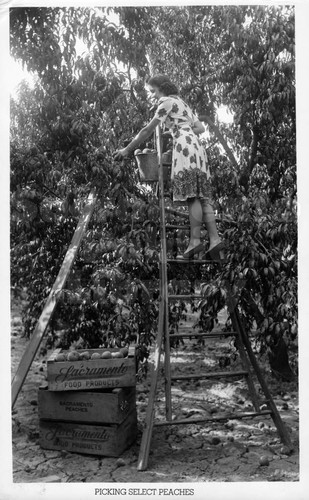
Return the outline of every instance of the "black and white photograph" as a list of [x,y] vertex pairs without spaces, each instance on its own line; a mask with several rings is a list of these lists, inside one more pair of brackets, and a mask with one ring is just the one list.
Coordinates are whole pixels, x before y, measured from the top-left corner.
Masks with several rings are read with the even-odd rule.
[[3,240],[7,260],[4,268],[4,334],[8,365],[3,369],[4,389],[5,450],[1,457],[8,471],[1,499],[131,498],[254,499],[306,499],[302,475],[307,438],[305,401],[308,358],[305,291],[309,276],[299,259],[308,257],[306,237],[306,132],[309,111],[303,76],[309,47],[302,44],[309,10],[302,2],[224,2],[147,3],[27,2],[0,2],[3,86],[3,121],[2,224],[8,234]]

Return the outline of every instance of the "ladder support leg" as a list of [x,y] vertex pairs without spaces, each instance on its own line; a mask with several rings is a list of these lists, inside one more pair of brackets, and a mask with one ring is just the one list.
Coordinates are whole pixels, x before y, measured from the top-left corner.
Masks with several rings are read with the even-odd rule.
[[[155,401],[160,364],[161,351],[164,335],[165,347],[167,346],[169,332],[168,329],[168,295],[167,272],[167,252],[166,241],[165,220],[164,197],[163,167],[162,158],[162,140],[160,127],[158,126],[156,135],[157,143],[157,150],[159,154],[159,184],[160,206],[160,221],[161,225],[160,229],[161,237],[161,259],[160,266],[161,300],[159,310],[159,316],[158,331],[154,356],[154,363],[151,375],[151,384],[146,415],[146,422],[143,434],[137,468],[140,471],[147,469],[155,412]],[[169,349],[165,354],[165,367],[169,360]],[[171,408],[171,404],[167,409],[170,414]],[[170,393],[167,401],[171,401]],[[166,394],[168,389],[166,385]]]
[[243,342],[242,343],[242,338],[237,319],[234,310],[230,310],[230,313],[232,321],[233,327],[238,334],[236,338],[236,345],[239,352],[244,369],[248,370],[248,375],[246,378],[248,387],[252,401],[255,411],[259,411],[260,407],[258,397],[253,380],[250,370],[250,364],[247,357]]
[[46,301],[33,333],[13,378],[11,387],[12,401],[12,407],[13,409],[29,370],[44,336],[50,321],[54,313],[61,295],[60,292],[64,287],[75,259],[93,212],[97,198],[96,192],[91,192],[81,214],[80,218],[56,279]]
[[166,302],[165,307],[165,319],[164,332],[165,336],[164,340],[165,350],[165,397],[166,417],[167,421],[172,419],[172,409],[171,386],[171,376],[170,353],[170,344],[168,326],[168,305]]
[[164,308],[160,306],[158,332],[154,354],[154,360],[151,372],[151,383],[148,400],[148,404],[146,414],[146,418],[145,427],[143,432],[138,461],[137,470],[142,471],[147,469],[151,442],[155,411],[155,401],[157,386],[160,364],[161,350],[163,337],[164,315]]
[[265,396],[268,401],[268,405],[271,411],[271,416],[276,427],[279,435],[283,443],[292,451],[293,447],[289,434],[273,400],[272,396],[265,381],[252,349],[250,342],[243,328],[242,324],[240,320],[239,312],[236,306],[235,308],[235,312],[237,320],[240,330],[243,342],[247,351],[250,360],[258,379]]

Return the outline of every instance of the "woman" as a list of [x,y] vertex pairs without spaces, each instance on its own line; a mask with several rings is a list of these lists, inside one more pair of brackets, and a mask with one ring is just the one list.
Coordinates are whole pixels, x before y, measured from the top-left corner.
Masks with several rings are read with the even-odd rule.
[[203,125],[193,113],[189,106],[178,96],[178,89],[167,76],[159,74],[149,79],[147,83],[152,94],[158,101],[158,105],[154,118],[137,135],[128,146],[115,152],[114,159],[119,160],[127,156],[153,133],[158,125],[165,124],[172,134],[173,143],[172,171],[171,176],[173,192],[173,202],[186,202],[188,206],[190,223],[190,239],[188,247],[182,256],[177,258],[188,259],[204,250],[204,246],[201,242],[201,225],[203,220],[208,231],[210,244],[205,258],[219,259],[219,251],[223,249],[224,245],[218,234],[215,219],[215,215],[212,207],[213,203],[211,195],[210,172],[206,153],[198,137],[205,129]]

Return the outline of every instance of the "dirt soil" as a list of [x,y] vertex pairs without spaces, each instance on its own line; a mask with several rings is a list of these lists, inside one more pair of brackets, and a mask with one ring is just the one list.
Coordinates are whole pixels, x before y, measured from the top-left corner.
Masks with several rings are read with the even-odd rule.
[[[298,419],[299,415],[297,383],[280,383],[270,375],[267,362],[262,368],[277,407],[291,435],[294,450],[291,454],[281,442],[271,418],[267,416],[250,419],[232,419],[224,422],[167,426],[154,428],[148,467],[147,471],[137,471],[137,463],[148,398],[149,380],[137,384],[138,439],[120,458],[111,458],[42,449],[39,444],[39,428],[37,396],[39,386],[46,381],[46,361],[51,353],[45,349],[43,342],[27,376],[12,413],[13,439],[13,482],[20,483],[45,482],[138,483],[163,482],[172,483],[180,482],[299,481]],[[246,385],[241,378],[215,381],[179,381],[173,387],[174,416],[183,419],[243,411],[252,410]],[[179,373],[200,373],[204,369],[219,370],[230,361],[230,365],[223,370],[239,368],[239,359],[232,356],[234,349],[230,340],[208,340],[204,347],[193,337],[172,350],[171,367]],[[15,373],[28,341],[22,337],[22,324],[19,307],[13,305],[12,316],[12,373]],[[164,386],[161,376],[158,389],[157,418],[164,419]],[[190,318],[182,325],[183,329],[191,328]]]

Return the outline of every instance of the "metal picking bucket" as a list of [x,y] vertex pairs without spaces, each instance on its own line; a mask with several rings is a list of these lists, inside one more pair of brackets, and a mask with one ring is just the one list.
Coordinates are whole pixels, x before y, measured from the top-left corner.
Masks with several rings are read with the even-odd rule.
[[[156,152],[152,153],[140,153],[135,156],[137,163],[139,171],[140,181],[143,182],[149,182],[158,181],[158,173],[159,165],[158,156]],[[170,177],[171,169],[171,165],[163,165],[163,178],[166,182]]]

